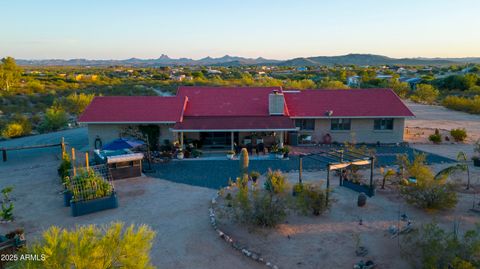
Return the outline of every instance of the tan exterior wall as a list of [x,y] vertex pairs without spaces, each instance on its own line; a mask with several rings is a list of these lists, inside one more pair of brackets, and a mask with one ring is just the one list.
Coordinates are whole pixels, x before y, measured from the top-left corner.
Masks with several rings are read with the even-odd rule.
[[[119,138],[122,130],[123,129],[129,126],[133,126],[130,124],[88,124],[88,130],[89,148],[93,151],[94,147],[95,140],[98,136],[101,140],[103,145],[108,143],[115,139]],[[159,143],[162,144],[165,139],[169,139],[173,143],[173,133],[169,129],[174,126],[171,124],[160,124],[160,132]]]
[[394,118],[393,130],[374,130],[374,119],[351,119],[351,130],[347,131],[343,131],[331,130],[331,121],[328,119],[315,119],[315,130],[311,131],[300,131],[299,134],[311,134],[314,141],[317,142],[323,142],[323,137],[328,133],[332,136],[332,141],[342,143],[346,141],[356,141],[356,143],[377,143],[378,140],[381,143],[398,143],[403,142],[404,134],[405,120],[402,118]]

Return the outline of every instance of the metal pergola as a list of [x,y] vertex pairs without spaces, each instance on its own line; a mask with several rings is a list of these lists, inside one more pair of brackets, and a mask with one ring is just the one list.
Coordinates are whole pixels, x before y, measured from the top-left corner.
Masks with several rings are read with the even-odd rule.
[[[303,158],[306,158],[323,163],[327,171],[327,180],[326,184],[327,192],[327,202],[328,204],[328,199],[330,184],[330,171],[337,170],[341,171],[346,168],[351,165],[355,165],[359,166],[364,165],[370,165],[370,179],[369,186],[372,190],[373,186],[373,177],[374,161],[374,157],[368,155],[353,151],[344,149],[339,150],[323,151],[317,153],[303,154],[299,156],[299,183],[303,183],[302,182]],[[339,185],[342,186],[343,184],[343,173],[341,172]]]

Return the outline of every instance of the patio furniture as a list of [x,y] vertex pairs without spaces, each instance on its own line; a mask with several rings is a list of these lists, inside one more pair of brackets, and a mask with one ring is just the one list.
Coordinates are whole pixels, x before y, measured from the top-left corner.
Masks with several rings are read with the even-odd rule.
[[263,143],[259,143],[258,145],[257,143],[256,151],[257,149],[257,154],[261,153],[264,154],[265,154],[265,145]]

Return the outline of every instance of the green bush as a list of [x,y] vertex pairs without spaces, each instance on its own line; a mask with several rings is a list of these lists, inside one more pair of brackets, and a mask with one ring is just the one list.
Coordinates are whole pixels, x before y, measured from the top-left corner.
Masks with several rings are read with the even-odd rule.
[[463,142],[467,137],[467,133],[466,129],[462,128],[463,129],[453,129],[450,131],[450,135],[453,137],[456,142]]
[[63,128],[67,125],[68,120],[68,116],[66,112],[60,107],[56,105],[54,105],[46,110],[44,121],[40,125],[39,129],[41,132],[45,132],[56,131]]
[[477,95],[472,98],[470,97],[466,97],[448,96],[443,100],[442,104],[446,107],[455,110],[462,111],[473,114],[480,114],[480,95]]
[[330,203],[327,202],[327,190],[322,190],[321,186],[307,183],[301,184],[296,184],[293,191],[296,193],[296,200],[297,208],[301,213],[306,214],[311,213],[316,216],[320,215],[322,213],[327,210]]
[[442,138],[440,134],[433,134],[428,137],[429,141],[430,141],[436,144],[440,144],[442,142]]
[[234,185],[236,188],[236,193],[232,202],[233,213],[239,222],[265,227],[274,227],[286,217],[287,213],[287,198],[286,191],[288,184],[288,182],[284,176],[278,171],[273,172],[269,170],[269,176],[268,174],[264,190],[257,189],[255,184],[252,188],[248,188],[248,176],[238,177]]
[[127,227],[122,223],[111,223],[110,225],[101,227],[94,225],[80,226],[72,230],[62,229],[58,227],[54,226],[45,231],[41,240],[33,242],[21,251],[26,254],[34,253],[40,255],[46,255],[45,260],[41,261],[28,259],[19,260],[13,264],[13,268],[49,269],[58,268],[120,268],[153,269],[150,259],[150,253],[155,233],[151,228],[146,225],[141,225],[137,227],[133,225]]
[[59,176],[62,181],[62,183],[65,183],[65,179],[70,175],[70,171],[72,167],[70,159],[70,157],[67,152],[63,152],[62,155],[62,160],[57,170]]
[[446,177],[435,179],[433,172],[425,163],[425,154],[418,154],[412,162],[406,162],[408,176],[416,179],[417,183],[413,184],[407,184],[400,187],[401,194],[407,202],[424,209],[447,209],[454,208],[456,205],[458,200],[454,185],[446,181]]
[[2,132],[2,136],[6,138],[12,138],[21,136],[25,134],[25,132],[21,124],[17,123],[13,122],[15,123],[10,123],[4,128]]
[[418,84],[415,91],[410,97],[411,100],[418,103],[431,104],[435,102],[439,95],[439,91],[436,89],[431,85],[427,84]]
[[461,237],[456,230],[449,232],[442,229],[435,223],[424,224],[419,230],[413,231],[405,236],[403,242],[406,247],[402,247],[402,253],[412,264],[414,268],[444,268],[469,269],[480,268],[480,256],[477,254],[480,253],[480,226],[478,225],[472,230],[466,231]]

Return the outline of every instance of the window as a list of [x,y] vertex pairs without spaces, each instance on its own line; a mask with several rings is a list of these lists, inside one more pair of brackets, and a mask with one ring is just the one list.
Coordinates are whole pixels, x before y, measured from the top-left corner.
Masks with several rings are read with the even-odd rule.
[[331,122],[331,130],[350,130],[351,128],[351,120],[349,119],[332,119]]
[[393,130],[393,121],[395,121],[391,118],[385,118],[381,119],[375,119],[374,122],[374,130]]
[[315,120],[313,119],[298,119],[294,121],[296,122],[295,123],[296,127],[300,128],[300,130],[314,130],[315,128]]

